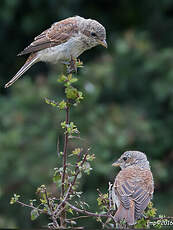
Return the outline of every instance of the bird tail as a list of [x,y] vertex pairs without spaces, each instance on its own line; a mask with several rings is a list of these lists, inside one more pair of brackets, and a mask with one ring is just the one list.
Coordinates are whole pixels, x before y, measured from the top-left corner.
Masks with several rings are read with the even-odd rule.
[[5,88],[8,88],[10,86],[22,76],[31,66],[37,62],[38,62],[38,58],[36,54],[34,53],[30,55],[25,63],[21,68],[16,74],[5,86]]
[[134,202],[131,202],[130,208],[127,209],[126,207],[125,209],[121,203],[120,205],[116,213],[115,214],[114,219],[117,223],[118,222],[125,220],[128,225],[133,225],[135,224],[134,211]]

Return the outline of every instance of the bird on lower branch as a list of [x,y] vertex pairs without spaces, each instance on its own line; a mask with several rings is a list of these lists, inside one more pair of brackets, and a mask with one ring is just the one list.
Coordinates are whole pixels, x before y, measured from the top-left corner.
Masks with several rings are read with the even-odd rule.
[[117,161],[112,164],[112,166],[120,166],[121,170],[116,177],[112,190],[113,202],[117,205],[117,210],[114,217],[115,221],[119,223],[124,220],[128,225],[134,225],[138,219],[142,218],[144,210],[145,210],[153,196],[154,189],[154,185],[153,178],[149,163],[145,154],[141,152],[137,151],[127,151],[121,155],[121,156]]

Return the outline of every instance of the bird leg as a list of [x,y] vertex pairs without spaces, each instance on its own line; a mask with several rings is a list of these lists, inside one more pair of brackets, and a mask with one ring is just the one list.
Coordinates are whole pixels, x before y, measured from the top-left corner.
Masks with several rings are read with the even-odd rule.
[[69,74],[73,72],[77,72],[77,59],[75,59],[75,58],[71,56],[70,61],[67,61],[61,62],[67,66],[67,73]]

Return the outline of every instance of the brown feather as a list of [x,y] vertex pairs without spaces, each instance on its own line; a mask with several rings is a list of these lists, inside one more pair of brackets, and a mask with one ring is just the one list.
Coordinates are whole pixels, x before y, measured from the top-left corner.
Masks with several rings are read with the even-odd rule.
[[30,67],[38,61],[37,58],[36,54],[34,53],[32,53],[28,58],[26,62],[25,63],[16,74],[5,86],[5,88],[8,88],[10,86],[22,76]]
[[17,55],[19,56],[34,52],[40,51],[40,50],[48,48],[59,45],[66,42],[72,35],[78,32],[78,28],[77,26],[76,19],[73,17],[72,17],[64,20],[62,20],[53,24],[50,28],[42,32],[41,34],[34,38],[34,41],[20,53]]
[[[116,214],[117,218],[122,219],[128,219],[127,216],[131,215],[129,214],[131,207],[133,201],[134,204],[134,210],[133,214],[136,220],[141,217],[142,214],[149,202],[152,197],[153,191],[154,190],[152,174],[150,170],[146,169],[143,169],[137,166],[132,166],[124,169],[119,172],[115,180],[114,187],[116,195],[117,193],[118,198],[120,201],[120,205],[118,209]],[[127,221],[128,224],[132,223],[132,219],[130,216],[130,222]]]
[[125,220],[128,225],[133,225],[135,224],[134,213],[134,203],[132,200],[130,203],[130,207],[128,209],[124,208],[124,207],[121,203],[116,213],[115,214],[114,218],[116,222],[121,222],[119,221]]

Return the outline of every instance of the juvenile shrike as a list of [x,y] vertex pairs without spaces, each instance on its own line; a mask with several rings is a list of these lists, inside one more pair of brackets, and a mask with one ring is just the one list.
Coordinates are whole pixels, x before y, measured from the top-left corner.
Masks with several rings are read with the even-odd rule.
[[138,219],[142,218],[143,213],[152,198],[154,189],[154,185],[152,173],[150,169],[149,163],[145,154],[141,152],[137,151],[128,151],[123,153],[121,157],[114,163],[111,165],[116,166],[120,166],[121,170],[116,177],[113,187],[112,192],[113,197],[117,207],[117,211],[115,214],[114,219],[118,222],[124,219],[128,225],[134,225]]

